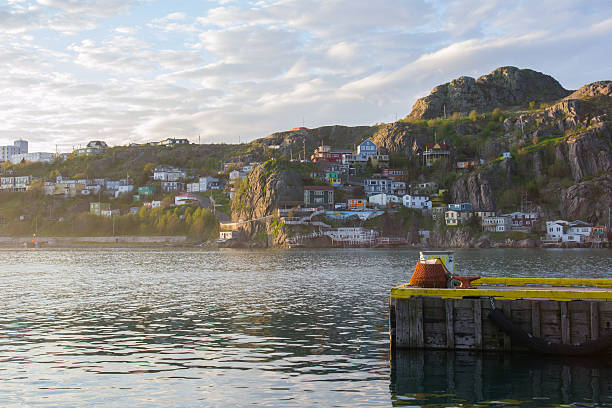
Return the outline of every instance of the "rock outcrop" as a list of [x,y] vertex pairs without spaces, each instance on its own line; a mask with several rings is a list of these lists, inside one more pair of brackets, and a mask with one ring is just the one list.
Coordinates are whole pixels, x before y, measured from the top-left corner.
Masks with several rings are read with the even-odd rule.
[[262,231],[267,233],[270,220],[263,218],[275,214],[276,209],[281,207],[285,203],[295,203],[303,200],[303,186],[301,174],[286,163],[280,163],[274,160],[270,160],[254,168],[243,182],[232,204],[232,218],[234,222],[240,221],[257,220],[261,221],[245,223],[243,228],[249,239],[258,232]]
[[474,209],[492,209],[496,208],[494,191],[487,177],[482,173],[475,173],[458,179],[452,187],[451,192],[453,202],[467,202],[471,203]]
[[578,183],[562,191],[560,203],[560,213],[563,218],[571,220],[578,219],[585,220],[589,222],[595,222],[607,219],[608,213],[608,209],[612,207],[612,174],[606,174],[600,177]]
[[527,105],[530,101],[541,102],[554,102],[569,95],[571,91],[565,90],[553,77],[528,69],[519,69],[515,67],[501,67],[488,74],[476,79],[467,76],[463,76],[445,84],[435,87],[429,95],[418,100],[415,104],[409,116],[414,119],[430,119],[458,112],[465,115],[472,110],[480,112],[489,112],[496,108],[506,109],[507,108]]

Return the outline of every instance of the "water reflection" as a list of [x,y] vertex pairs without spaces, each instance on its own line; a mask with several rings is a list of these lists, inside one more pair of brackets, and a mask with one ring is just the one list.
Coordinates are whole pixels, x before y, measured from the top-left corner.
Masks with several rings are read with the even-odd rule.
[[[341,250],[267,251],[186,251],[139,249],[98,249],[94,250],[1,250],[0,286],[2,290],[0,324],[0,406],[235,406],[384,406],[406,402],[425,385],[415,386],[412,370],[400,369],[410,363],[389,365],[387,320],[389,288],[408,280],[419,251]],[[605,251],[546,252],[546,261],[539,260],[544,252],[490,250],[457,252],[459,273],[495,276],[527,274],[533,276],[606,276],[612,269],[612,260]],[[423,378],[436,382],[436,370],[441,363],[423,356]],[[457,374],[453,393],[441,381],[433,392],[458,394],[462,381]],[[483,389],[499,387],[507,380],[499,376],[492,382],[485,382]],[[389,396],[389,379],[392,371],[392,402]],[[589,387],[576,379],[572,384],[585,389]],[[607,391],[601,382],[600,400]]]
[[522,354],[496,353],[483,353],[463,351],[419,351],[397,350],[391,356],[391,381],[390,388],[393,406],[413,406],[417,405],[438,406],[485,406],[496,405],[537,407],[566,405],[577,406],[612,406],[612,361],[593,359],[586,359],[547,357]]

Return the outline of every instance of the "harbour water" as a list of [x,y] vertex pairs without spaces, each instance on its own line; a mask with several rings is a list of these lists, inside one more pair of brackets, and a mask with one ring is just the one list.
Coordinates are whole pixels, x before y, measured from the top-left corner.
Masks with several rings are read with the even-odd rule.
[[[437,352],[389,353],[387,320],[389,288],[407,281],[418,258],[418,251],[353,249],[337,250],[241,251],[130,249],[1,250],[0,286],[2,293],[0,324],[0,406],[272,406],[460,406],[612,406],[612,389],[608,388],[612,362],[587,360],[564,360],[495,354]],[[612,252],[608,250],[571,249],[531,250],[457,250],[455,260],[456,273],[466,275],[533,277],[612,277]]]

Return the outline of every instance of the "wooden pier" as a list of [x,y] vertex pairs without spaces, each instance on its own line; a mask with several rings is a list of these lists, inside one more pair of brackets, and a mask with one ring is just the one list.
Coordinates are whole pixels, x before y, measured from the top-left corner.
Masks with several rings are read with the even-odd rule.
[[[435,289],[412,287],[405,285],[392,288],[389,303],[389,324],[391,345],[396,348],[481,350],[486,351],[529,351],[528,347],[513,340],[511,335],[501,329],[488,317],[494,308],[503,311],[503,315],[530,336],[552,343],[567,345],[578,345],[612,336],[612,279],[550,279],[508,278],[481,278],[472,282],[476,289]],[[604,352],[612,355],[612,347]]]

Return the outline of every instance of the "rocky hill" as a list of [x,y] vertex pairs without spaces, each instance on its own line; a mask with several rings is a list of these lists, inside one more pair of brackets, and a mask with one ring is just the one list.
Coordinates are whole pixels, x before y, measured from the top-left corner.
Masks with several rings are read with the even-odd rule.
[[474,109],[479,113],[490,112],[496,108],[507,109],[526,106],[532,101],[539,103],[556,101],[570,94],[570,91],[566,90],[553,77],[528,69],[519,69],[515,67],[500,67],[489,74],[481,76],[477,79],[465,76],[460,77],[449,82],[435,87],[429,95],[420,99],[415,103],[409,116],[413,119],[429,119],[439,117],[443,117],[445,113],[449,116],[455,112],[465,115]]
[[[528,198],[540,207],[541,212],[552,217],[557,216],[569,219],[583,219],[592,222],[603,222],[612,203],[612,81],[602,81],[586,85],[562,100],[548,108],[507,118],[503,121],[504,132],[497,137],[507,150],[516,150],[513,160],[497,160],[469,174],[460,177],[452,186],[452,198],[456,201],[469,201],[477,208],[495,208],[499,206],[499,200],[506,193],[528,193]],[[507,194],[503,201],[509,198]]]

